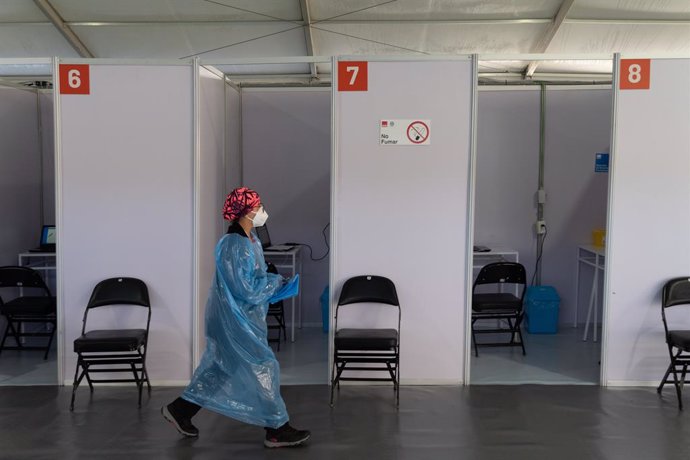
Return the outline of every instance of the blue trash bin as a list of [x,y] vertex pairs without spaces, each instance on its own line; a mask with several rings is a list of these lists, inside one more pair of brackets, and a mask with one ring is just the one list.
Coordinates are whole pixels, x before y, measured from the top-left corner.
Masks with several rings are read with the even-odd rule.
[[530,334],[554,334],[558,332],[559,307],[560,298],[553,286],[532,286],[527,288],[524,301],[527,329]]
[[324,333],[327,333],[329,330],[329,286],[327,285],[324,289],[320,297],[321,306],[322,312],[322,328]]

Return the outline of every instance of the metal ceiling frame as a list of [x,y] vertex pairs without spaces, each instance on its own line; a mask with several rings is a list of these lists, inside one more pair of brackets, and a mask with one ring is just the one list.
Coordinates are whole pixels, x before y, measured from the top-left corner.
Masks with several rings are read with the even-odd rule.
[[[300,0],[300,9],[301,9],[304,26],[305,41],[307,53],[310,57],[314,55],[314,43],[311,25],[312,23],[310,10],[309,5],[309,0]],[[318,78],[317,72],[317,68],[315,63],[310,63],[310,69],[312,78]]]
[[34,0],[35,5],[44,13],[55,27],[63,36],[72,48],[83,58],[94,58],[95,56],[80,39],[79,37],[65,21],[55,7],[51,4],[49,0]]
[[[416,25],[510,25],[533,24],[553,24],[554,18],[493,19],[331,19],[317,20],[310,18],[309,22],[303,20],[221,20],[215,19],[179,20],[150,20],[136,21],[132,20],[114,21],[101,21],[97,20],[79,21],[62,21],[66,25],[72,27],[107,27],[130,26],[149,26],[166,25],[175,26],[214,25],[269,25],[287,22],[292,24],[305,26],[313,23],[335,25]],[[667,19],[663,18],[635,19],[613,18],[609,19],[593,18],[564,18],[563,24],[631,25],[690,25],[690,19]],[[49,21],[0,21],[0,25],[6,25],[49,26],[54,24]]]
[[[550,45],[553,39],[559,30],[568,13],[572,7],[575,0],[563,0],[552,23],[543,34],[536,43],[532,51],[538,53],[545,53]],[[539,61],[532,61],[527,66],[524,73],[526,78],[531,78],[539,65]]]

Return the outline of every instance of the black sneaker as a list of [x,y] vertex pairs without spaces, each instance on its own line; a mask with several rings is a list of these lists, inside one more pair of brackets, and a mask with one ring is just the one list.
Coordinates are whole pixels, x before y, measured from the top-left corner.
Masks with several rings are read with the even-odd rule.
[[264,441],[264,445],[269,448],[288,447],[294,447],[302,444],[310,438],[310,431],[304,430],[298,430],[292,427],[287,422],[286,424],[277,429],[266,428],[266,437]]
[[173,425],[177,430],[181,434],[187,437],[199,437],[199,430],[191,423],[191,419],[178,418],[174,416],[172,411],[170,405],[166,405],[161,408],[161,413],[165,419]]

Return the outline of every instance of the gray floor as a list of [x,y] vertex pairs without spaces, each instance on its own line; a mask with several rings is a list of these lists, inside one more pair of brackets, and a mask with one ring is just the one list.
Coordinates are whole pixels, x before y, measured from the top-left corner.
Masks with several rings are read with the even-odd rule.
[[296,330],[296,339],[294,343],[289,340],[280,344],[280,351],[276,351],[275,343],[271,344],[281,368],[281,384],[286,385],[304,384],[308,385],[315,384],[328,384],[328,333],[324,333],[320,327],[306,327]]
[[[582,328],[561,327],[558,334],[534,334],[523,333],[528,354],[524,357],[518,347],[480,348],[480,358],[471,358],[471,384],[478,384],[582,384],[597,385],[599,381],[600,342],[582,341]],[[302,329],[296,329],[296,342],[281,343],[280,351],[275,352],[281,366],[281,383],[285,385],[328,384],[328,334],[322,332],[321,328],[306,327]],[[480,337],[481,341],[487,337]]]
[[[582,341],[583,328],[561,327],[557,334],[530,334],[523,330],[523,336],[527,353],[523,357],[520,347],[479,347],[479,357],[471,356],[471,384],[527,384],[531,383],[542,384],[600,384],[600,367],[601,343],[591,341],[591,331],[589,341]],[[491,336],[487,334],[483,337],[478,335],[478,341],[486,340]],[[500,340],[506,339],[505,334]]]
[[[55,385],[57,382],[57,347],[54,340],[51,350],[46,360],[43,359],[44,352],[39,350],[3,350],[0,354],[0,386],[9,385]],[[8,343],[14,344],[13,339],[8,339]]]
[[[555,335],[538,335],[524,334],[528,354],[523,357],[519,348],[480,348],[480,357],[471,359],[471,384],[522,384],[529,383],[552,384],[599,384],[599,372],[600,342],[582,341],[582,329],[564,327]],[[296,330],[296,342],[282,342],[280,350],[275,353],[281,365],[281,383],[285,385],[301,385],[324,384],[328,383],[328,334],[315,326]],[[27,351],[5,350],[0,355],[0,385],[54,385],[57,379],[56,350],[55,344],[48,358],[45,362],[40,351]]]
[[282,389],[294,425],[312,430],[312,439],[302,448],[273,451],[262,447],[262,428],[243,424],[203,409],[194,421],[202,433],[198,439],[182,439],[172,427],[161,419],[159,407],[179,395],[181,388],[154,388],[150,397],[144,397],[143,408],[137,409],[135,388],[97,387],[91,398],[87,386],[79,390],[74,413],[68,410],[70,389],[66,387],[4,387],[0,393],[0,458],[16,460],[27,459],[265,459],[448,459],[550,459],[626,459],[687,459],[690,454],[690,411],[679,413],[672,388],[668,388],[660,398],[652,388],[622,389],[604,389],[594,386],[484,386],[467,387],[402,387],[399,410],[395,410],[391,388],[344,385],[333,409],[328,406],[328,388],[324,386],[290,386]]

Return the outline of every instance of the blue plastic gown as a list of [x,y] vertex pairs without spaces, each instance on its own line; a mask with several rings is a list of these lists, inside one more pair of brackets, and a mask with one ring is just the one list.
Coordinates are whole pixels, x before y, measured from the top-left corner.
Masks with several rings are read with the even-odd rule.
[[261,246],[256,237],[254,242],[242,235],[230,233],[225,235],[218,243],[215,250],[216,272],[206,307],[206,331],[207,345],[200,363],[182,397],[203,407],[244,422],[265,427],[277,428],[290,420],[280,392],[279,365],[272,350],[268,345],[266,318],[269,300],[280,291],[283,284],[282,276],[267,273]]

